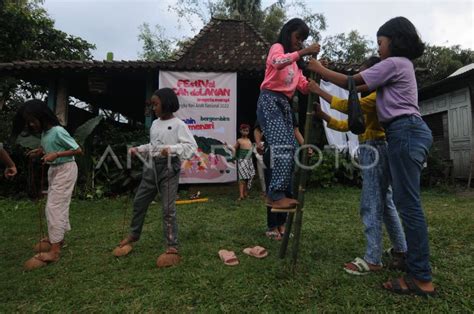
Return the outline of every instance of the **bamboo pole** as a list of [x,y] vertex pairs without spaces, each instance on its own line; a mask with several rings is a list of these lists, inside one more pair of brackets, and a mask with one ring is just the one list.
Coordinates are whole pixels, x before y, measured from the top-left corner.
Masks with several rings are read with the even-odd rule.
[[[308,170],[299,168],[298,171],[299,175],[297,177],[297,199],[299,203],[296,210],[296,213],[290,213],[287,220],[285,233],[280,250],[279,258],[284,258],[286,254],[289,238],[293,223],[293,219],[295,219],[294,230],[294,237],[292,255],[292,260],[294,267],[296,264],[298,255],[299,245],[301,235],[302,219],[304,204],[304,192],[305,192],[308,174]],[[313,105],[314,98],[312,93],[309,93],[306,113],[304,137],[304,143],[305,145],[309,143],[310,134],[312,123],[312,114],[314,106]],[[309,156],[306,148],[302,152],[302,165],[308,165]],[[313,80],[315,80],[315,75],[312,71],[309,76]]]

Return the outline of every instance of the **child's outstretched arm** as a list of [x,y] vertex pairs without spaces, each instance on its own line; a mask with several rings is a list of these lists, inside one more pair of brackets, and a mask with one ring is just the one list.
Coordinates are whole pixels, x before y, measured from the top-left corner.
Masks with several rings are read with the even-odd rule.
[[[300,146],[304,145],[304,138],[299,129],[299,127],[294,127],[294,135],[297,141]],[[308,152],[308,156],[311,157],[313,155],[314,151],[313,152],[312,148],[309,147],[307,148]]]
[[270,49],[268,59],[271,66],[278,70],[282,69],[292,63],[298,60],[302,57],[308,55],[315,54],[319,53],[320,47],[319,43],[316,43],[309,46],[298,51],[293,52],[289,53],[285,53],[282,45],[278,44],[273,45]]
[[[347,99],[342,99],[332,95],[322,89],[318,83],[314,82],[314,84],[310,84],[311,92],[312,92],[318,95],[331,105],[331,108],[341,112],[347,114],[348,110],[348,103]],[[359,99],[362,110],[364,113],[368,113],[373,112],[377,109],[375,108],[376,100],[376,91],[367,96]]]
[[315,103],[315,113],[314,111],[315,116],[322,119],[327,122],[327,127],[328,127],[334,130],[342,132],[346,132],[349,131],[348,121],[346,120],[340,120],[336,119],[328,114],[322,110],[321,106],[319,103]]
[[[367,114],[368,113],[372,113],[376,111],[376,92],[373,92],[367,96],[359,99],[360,105],[363,113]],[[335,96],[333,96],[331,102],[330,101],[331,108],[343,113],[347,114],[348,112],[348,100],[346,99],[342,99]]]
[[6,166],[6,168],[4,172],[4,176],[7,178],[11,178],[17,174],[17,171],[15,163],[13,161],[7,152],[7,151],[2,148],[0,148],[0,159]]
[[31,158],[38,157],[44,155],[44,152],[42,147],[40,147],[29,151],[26,153],[27,157]]
[[[319,74],[327,80],[343,88],[347,89],[348,83],[347,75],[336,72],[326,68],[317,60],[312,57],[308,63],[308,69]],[[365,83],[361,75],[357,74],[353,76],[356,85],[364,85]],[[362,91],[364,90],[359,90]]]
[[254,130],[254,134],[256,149],[258,154],[263,155],[264,153],[264,146],[262,142],[263,135],[262,132],[259,127],[255,127]]

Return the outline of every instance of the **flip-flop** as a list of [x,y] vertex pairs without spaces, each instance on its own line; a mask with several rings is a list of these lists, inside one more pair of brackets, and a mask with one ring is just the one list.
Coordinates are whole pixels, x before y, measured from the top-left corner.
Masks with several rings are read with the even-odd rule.
[[222,249],[223,250],[219,250],[218,254],[220,258],[224,263],[226,265],[230,266],[234,266],[239,264],[239,262],[234,252]]
[[415,295],[425,297],[436,297],[437,293],[436,289],[432,291],[427,291],[423,290],[417,285],[412,277],[408,276],[404,276],[403,279],[407,285],[406,289],[401,287],[400,282],[400,278],[390,280],[391,288],[388,288],[383,285],[382,284],[382,288],[393,293],[404,295]]
[[245,248],[243,251],[243,253],[248,254],[246,255],[252,256],[259,259],[264,258],[269,255],[266,249],[260,246],[254,246],[256,247],[249,248]]

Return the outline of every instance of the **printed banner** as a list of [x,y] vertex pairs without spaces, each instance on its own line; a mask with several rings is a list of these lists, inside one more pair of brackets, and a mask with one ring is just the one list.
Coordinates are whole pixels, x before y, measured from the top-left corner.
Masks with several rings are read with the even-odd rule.
[[183,161],[181,168],[180,183],[205,183],[228,182],[236,181],[237,176],[235,162],[230,160],[231,155],[230,150],[226,149],[225,145],[234,145],[236,141],[236,127],[237,77],[236,73],[190,72],[182,72],[160,71],[159,76],[159,88],[167,87],[172,88],[177,94],[180,104],[180,108],[175,115],[185,122],[195,137],[199,147],[198,152],[192,159]]

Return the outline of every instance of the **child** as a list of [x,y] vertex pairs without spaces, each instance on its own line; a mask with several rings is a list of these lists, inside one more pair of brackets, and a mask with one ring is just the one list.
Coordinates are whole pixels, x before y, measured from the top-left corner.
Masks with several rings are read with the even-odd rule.
[[0,148],[0,160],[4,163],[6,167],[4,173],[5,178],[10,179],[14,177],[17,173],[16,165],[10,157],[7,151],[2,148]]
[[181,159],[189,159],[197,149],[197,144],[187,125],[173,114],[179,109],[178,98],[171,88],[163,88],[156,91],[152,96],[151,101],[156,118],[150,129],[150,143],[136,147],[130,148],[129,153],[135,154],[146,153],[151,161],[151,167],[145,162],[141,181],[134,199],[130,234],[120,242],[120,248],[139,240],[148,208],[158,191],[161,195],[163,211],[163,233],[165,237],[167,247],[164,253],[157,258],[157,267],[163,267],[172,266],[178,264],[180,260],[178,253],[178,229],[176,217],[176,208],[175,204],[178,188]]
[[[385,133],[378,121],[375,108],[376,92],[374,91],[369,95],[360,99],[361,107],[364,113],[366,128],[365,132],[359,136],[359,160],[361,167],[363,180],[360,211],[362,221],[365,227],[366,245],[366,252],[363,259],[358,257],[351,262],[345,264],[344,270],[350,274],[359,275],[369,274],[370,272],[380,270],[383,266],[381,261],[382,253],[382,222],[384,222],[393,247],[391,252],[393,259],[389,267],[403,270],[406,251],[406,242],[398,214],[392,199],[392,192],[389,186],[389,173],[387,149],[387,144],[385,140]],[[321,110],[321,106],[316,104],[316,116],[326,121],[328,127],[343,132],[349,131],[348,120],[342,121],[335,119]],[[342,99],[328,94],[317,85],[315,92],[331,104],[331,108],[344,113],[348,112],[348,103],[346,99]],[[371,57],[360,67],[362,71],[381,61],[379,57]]]
[[46,206],[45,210],[48,228],[48,237],[40,242],[46,242],[51,245],[48,252],[36,255],[35,258],[45,263],[37,265],[43,266],[47,263],[59,261],[61,248],[64,243],[64,237],[66,232],[71,230],[69,219],[69,207],[75,183],[77,179],[78,171],[74,156],[82,153],[82,150],[76,142],[60,124],[56,116],[49,108],[46,103],[40,100],[32,100],[25,102],[23,107],[19,110],[13,124],[13,131],[14,135],[18,135],[26,128],[29,133],[34,133],[41,134],[41,146],[27,153],[30,158],[42,156],[41,160],[45,164],[49,164],[48,175],[48,192]]
[[241,138],[238,139],[236,144],[233,147],[234,154],[237,160],[237,164],[239,183],[239,191],[240,195],[238,199],[239,201],[244,199],[248,197],[248,191],[251,187],[252,183],[252,180],[255,175],[255,170],[253,165],[252,156],[252,143],[248,136],[250,131],[250,126],[246,124],[241,124],[240,127]]
[[[359,85],[367,84],[366,90],[377,90],[377,112],[378,118],[385,130],[388,144],[388,154],[395,204],[402,220],[407,242],[407,276],[384,283],[384,288],[392,292],[403,294],[417,294],[426,296],[435,294],[429,261],[429,247],[427,226],[420,199],[420,179],[422,168],[432,142],[431,132],[421,117],[418,105],[418,94],[414,68],[412,61],[423,54],[424,46],[414,25],[407,19],[403,17],[397,17],[388,21],[379,28],[377,35],[378,50],[382,61],[370,68],[354,76],[355,83]],[[343,87],[347,87],[347,76],[325,68],[317,61],[312,59],[307,67],[311,70],[320,73],[325,79]]]
[[301,71],[302,63],[301,57],[319,52],[320,48],[319,44],[313,44],[306,48],[302,48],[303,41],[308,37],[309,29],[302,19],[295,18],[287,22],[281,30],[277,41],[270,49],[266,62],[265,78],[261,85],[261,91],[257,105],[257,119],[266,138],[267,143],[272,151],[272,172],[271,179],[267,188],[267,201],[273,208],[280,209],[294,208],[298,202],[294,199],[285,196],[285,191],[289,189],[294,166],[294,156],[296,149],[296,143],[294,135],[291,111],[289,100],[294,94],[296,89],[305,94],[309,92],[310,84]]

